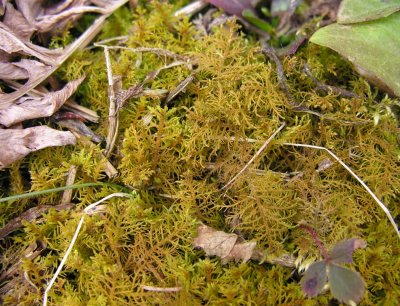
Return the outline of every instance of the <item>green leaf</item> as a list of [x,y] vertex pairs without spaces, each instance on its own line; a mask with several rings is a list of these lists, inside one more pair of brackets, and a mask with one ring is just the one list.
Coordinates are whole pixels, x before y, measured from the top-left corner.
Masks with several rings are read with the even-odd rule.
[[326,262],[324,261],[317,261],[310,265],[306,272],[301,280],[301,286],[303,291],[307,296],[312,297],[317,296],[321,292],[325,285],[327,281]]
[[400,29],[400,12],[392,14],[388,17],[373,21],[349,25],[333,24],[320,29],[311,37],[310,42],[331,48],[339,53],[355,64],[360,73],[361,73],[373,83],[390,93],[400,97],[400,41],[398,38],[398,29]]
[[388,0],[384,1],[380,0],[343,0],[340,6],[338,11],[338,15],[337,19],[338,23],[343,24],[355,23],[367,21],[389,16],[389,15],[400,10],[400,0]]
[[358,272],[333,264],[328,264],[328,278],[332,294],[339,302],[343,302],[350,305],[350,304],[357,303],[362,299],[365,289],[363,280],[361,276]]
[[272,25],[265,21],[257,17],[253,12],[253,11],[247,9],[242,12],[242,16],[249,22],[253,25],[264,31],[268,33],[270,33],[274,30],[273,29]]

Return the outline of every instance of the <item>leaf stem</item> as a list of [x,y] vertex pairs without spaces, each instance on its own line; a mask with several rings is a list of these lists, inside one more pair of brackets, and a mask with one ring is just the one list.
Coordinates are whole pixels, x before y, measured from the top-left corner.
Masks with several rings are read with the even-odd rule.
[[300,227],[307,231],[311,235],[319,249],[324,258],[325,261],[329,261],[330,259],[330,257],[324,245],[320,239],[317,233],[314,229],[307,225],[303,224],[301,224]]

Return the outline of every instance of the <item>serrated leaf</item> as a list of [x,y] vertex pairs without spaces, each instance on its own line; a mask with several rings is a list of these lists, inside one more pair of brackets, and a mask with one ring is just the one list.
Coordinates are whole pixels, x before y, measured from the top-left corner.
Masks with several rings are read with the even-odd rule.
[[378,0],[343,0],[340,6],[338,11],[338,15],[337,19],[338,23],[343,24],[355,23],[373,20],[380,18],[386,17],[400,10],[400,0],[388,0],[384,1]]
[[353,262],[352,257],[355,250],[359,248],[365,248],[366,244],[364,240],[355,238],[351,238],[353,239],[344,240],[336,244],[332,250],[330,256],[333,262],[338,264],[347,263],[351,263]]
[[326,262],[324,261],[317,261],[312,264],[307,270],[301,280],[301,284],[302,290],[306,295],[310,297],[314,297],[318,295],[323,289],[327,281]]
[[334,264],[328,264],[328,278],[331,291],[332,295],[340,302],[343,302],[349,305],[357,303],[362,299],[365,289],[364,283],[361,275],[357,272],[344,267],[339,266]]
[[351,25],[332,24],[319,30],[311,37],[310,41],[316,44],[331,48],[339,53],[355,64],[358,69],[363,71],[365,76],[373,83],[392,94],[400,96],[400,42],[396,29],[400,29],[400,13],[394,13],[388,17],[373,21]]

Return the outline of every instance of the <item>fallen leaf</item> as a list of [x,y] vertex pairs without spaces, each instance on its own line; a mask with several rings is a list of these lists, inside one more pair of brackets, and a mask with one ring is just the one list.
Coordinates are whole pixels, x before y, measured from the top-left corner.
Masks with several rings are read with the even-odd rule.
[[400,0],[384,0],[386,1],[378,0],[343,0],[339,8],[338,13],[338,23],[343,24],[355,23],[373,20],[391,15],[391,14],[400,10]]
[[68,83],[61,90],[54,92],[50,92],[44,95],[44,97],[21,97],[13,104],[7,108],[2,110],[0,108],[0,124],[8,127],[17,123],[25,120],[44,117],[48,117],[54,114],[76,90],[83,80],[84,76]]
[[38,126],[21,130],[22,129],[0,129],[0,169],[9,165],[16,161],[21,159],[30,153],[47,147],[56,146],[62,146],[71,144],[75,144],[76,140],[71,132],[58,131],[45,126]]
[[2,22],[0,22],[0,42],[1,40],[0,48],[4,51],[9,54],[15,53],[19,53],[30,56],[33,56],[48,64],[57,64],[57,58],[62,55],[61,49],[49,49],[35,45],[29,42],[21,40],[20,38],[16,36],[14,32],[6,25]]
[[0,79],[5,80],[20,80],[29,78],[27,70],[21,68],[9,62],[0,62]]
[[[8,87],[6,93],[0,92],[0,110],[9,107],[14,101],[30,91],[42,82],[50,75],[75,51],[86,46],[100,30],[106,19],[110,14],[124,4],[129,0],[78,0],[56,1],[45,2],[42,0],[16,0],[7,9],[7,14],[0,22],[0,62],[7,63],[12,62],[11,57],[15,58],[28,57],[32,60],[35,58],[48,67],[46,71],[40,74],[36,78],[31,77],[23,84],[16,84],[15,80],[22,79],[24,71],[14,72],[18,77],[18,79],[11,79],[11,76],[3,78]],[[80,16],[84,12],[102,13],[83,34],[73,42],[63,49],[48,49],[30,42],[28,38],[31,34],[32,30],[36,32],[48,30],[45,36],[52,36],[53,33],[58,33],[65,28],[64,26],[71,23]],[[0,1],[0,8],[6,8],[7,1]],[[12,66],[7,65],[7,69],[12,69]],[[30,28],[25,27],[28,22]],[[15,91],[8,90],[13,88]]]
[[4,80],[13,80],[30,79],[34,79],[43,75],[53,68],[40,62],[33,60],[26,59],[22,59],[18,62],[0,62],[0,78]]
[[373,83],[380,87],[384,90],[393,95],[400,96],[400,41],[397,33],[394,29],[400,29],[400,12],[391,15],[385,18],[363,23],[359,23],[351,25],[333,24],[320,29],[311,37],[310,41],[316,44],[331,48],[339,53],[353,63],[360,72]]
[[245,263],[253,257],[256,246],[256,242],[237,242],[226,256],[222,258],[222,263],[226,263],[233,260],[233,261],[238,262],[241,260]]
[[35,28],[30,25],[23,15],[17,10],[16,11],[14,7],[12,4],[8,3],[6,7],[6,11],[3,19],[3,23],[13,30],[16,35],[20,38],[24,40],[29,41],[32,35],[35,31]]
[[245,242],[240,239],[238,235],[232,233],[230,234],[222,231],[218,231],[208,226],[204,225],[200,225],[198,228],[198,235],[193,241],[193,245],[196,247],[202,248],[205,252],[207,256],[217,256],[221,258],[223,264],[233,260],[237,262],[241,260],[244,262],[248,261],[255,253],[256,242]]
[[[51,6],[48,5],[44,8],[42,0],[33,0],[29,1],[23,0],[15,0],[18,8],[29,23],[37,32],[49,32],[55,28],[60,28],[60,24],[66,25],[67,20],[69,23],[84,13],[93,13],[106,14],[109,12],[109,8],[113,6],[113,2],[118,3],[118,0],[104,2],[100,1],[86,1],[88,0],[54,2],[56,3]],[[88,5],[91,2],[97,6]]]

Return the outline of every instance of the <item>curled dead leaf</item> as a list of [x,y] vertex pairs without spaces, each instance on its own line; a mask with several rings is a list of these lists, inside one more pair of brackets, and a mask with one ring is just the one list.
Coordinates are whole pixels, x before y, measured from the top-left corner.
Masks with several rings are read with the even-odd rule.
[[58,91],[48,93],[43,97],[22,97],[9,107],[0,111],[0,124],[8,127],[10,126],[28,119],[47,117],[53,115],[66,101],[75,91],[82,82],[84,77],[70,82],[62,89]]
[[12,4],[8,3],[6,7],[6,11],[3,19],[3,23],[13,30],[16,35],[23,40],[29,41],[32,35],[35,31],[35,28],[30,25],[24,16],[17,10],[16,10]]
[[198,236],[193,241],[193,245],[204,250],[207,256],[219,256],[224,264],[230,261],[238,262],[241,260],[246,263],[254,255],[260,256],[259,255],[256,249],[256,242],[246,242],[237,235],[232,233],[231,234],[216,230],[203,224],[198,227]]
[[6,167],[14,162],[23,158],[31,152],[52,146],[61,146],[71,144],[75,144],[76,139],[71,132],[58,131],[45,126],[39,126],[20,130],[22,129],[0,129],[0,169]]

